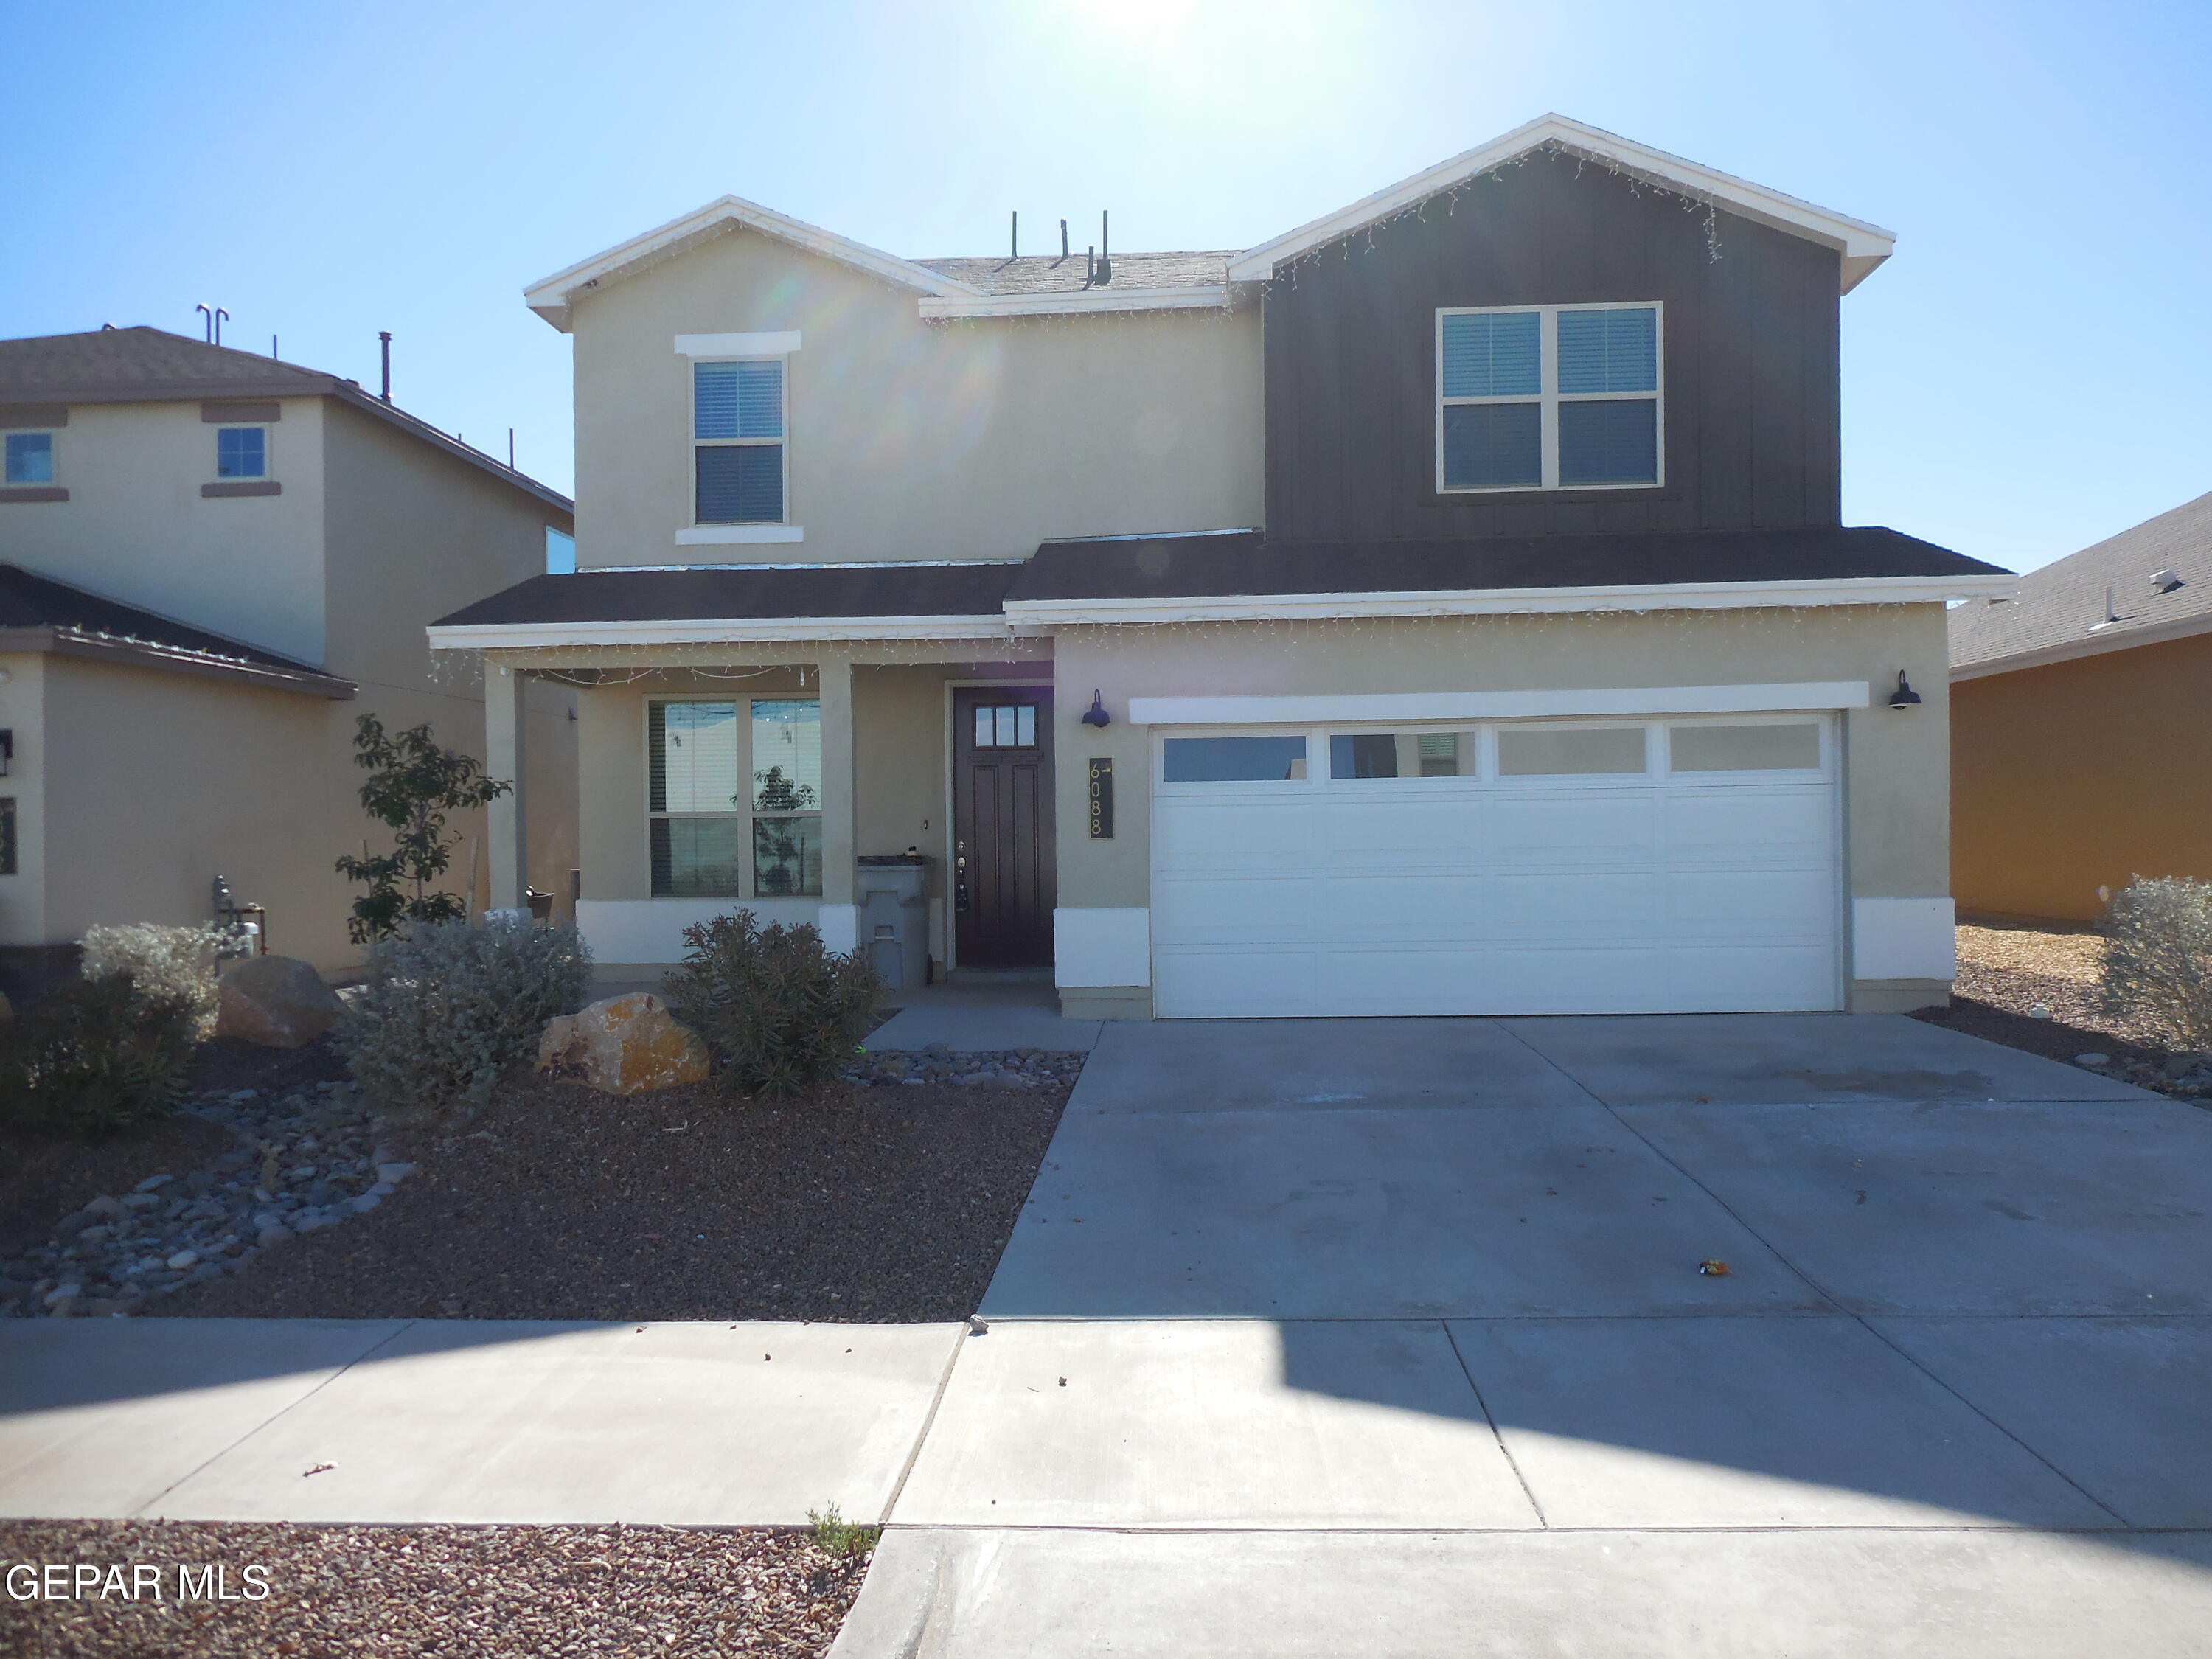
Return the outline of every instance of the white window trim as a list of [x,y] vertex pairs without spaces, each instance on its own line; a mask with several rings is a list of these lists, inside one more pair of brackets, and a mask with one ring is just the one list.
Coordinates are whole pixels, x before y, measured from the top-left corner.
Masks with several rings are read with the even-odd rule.
[[801,333],[796,331],[784,331],[686,334],[673,337],[675,355],[697,359],[757,358],[788,356],[801,349]]
[[[275,477],[272,433],[269,423],[258,422],[226,422],[214,427],[216,447],[215,464],[210,474],[210,481],[217,483],[252,483],[270,481]],[[228,430],[258,430],[262,434],[263,471],[258,475],[230,477],[221,472],[221,434]]]
[[[653,696],[641,700],[641,732],[644,760],[641,795],[647,825],[646,885],[649,893],[652,879],[651,824],[653,821],[732,819],[740,823],[739,850],[740,893],[696,899],[653,895],[653,902],[724,902],[732,898],[750,902],[757,898],[821,904],[823,895],[758,894],[756,890],[753,823],[757,817],[780,819],[804,817],[822,817],[824,808],[818,806],[811,811],[763,811],[751,805],[752,764],[752,704],[757,701],[819,702],[820,692],[804,690],[786,693],[739,692],[735,694]],[[697,703],[734,704],[739,730],[738,780],[748,803],[722,811],[654,810],[651,805],[652,709],[656,706]]]
[[[12,428],[0,433],[0,489],[45,489],[62,486],[62,446],[58,441],[58,428]],[[6,481],[4,475],[5,440],[20,436],[44,436],[48,440],[49,477],[42,483]]]
[[1749,684],[1694,686],[1459,692],[1130,698],[1127,717],[1132,725],[1225,726],[1244,723],[1366,725],[1395,730],[1402,725],[1459,720],[1576,717],[1606,718],[1715,714],[1786,713],[1869,708],[1872,702],[1871,682]]
[[[775,544],[803,541],[803,529],[792,521],[790,376],[788,356],[799,349],[799,333],[677,337],[677,350],[696,364],[702,362],[779,362],[781,435],[774,439],[700,439],[696,434],[696,374],[687,375],[684,420],[689,486],[684,526],[676,532],[677,545]],[[781,520],[727,524],[702,524],[697,521],[696,454],[701,447],[756,447],[778,444],[781,454]],[[685,343],[764,343],[773,349],[685,350]]]
[[[1665,302],[1650,300],[1526,306],[1439,307],[1435,313],[1432,345],[1433,428],[1432,436],[1434,484],[1438,495],[1523,494],[1565,490],[1650,490],[1666,486]],[[1652,310],[1655,313],[1655,389],[1650,392],[1561,393],[1558,390],[1557,321],[1560,312],[1612,310]],[[1561,484],[1559,476],[1558,409],[1562,403],[1652,401],[1655,404],[1655,477],[1649,482]],[[1447,398],[1443,392],[1443,319],[1455,315],[1532,314],[1540,317],[1539,393]],[[1444,410],[1449,406],[1531,404],[1539,404],[1540,483],[1536,485],[1447,485],[1444,477]]]

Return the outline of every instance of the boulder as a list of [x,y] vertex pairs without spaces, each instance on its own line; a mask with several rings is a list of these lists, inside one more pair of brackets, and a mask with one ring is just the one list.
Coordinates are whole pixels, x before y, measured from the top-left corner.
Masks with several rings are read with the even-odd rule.
[[641,991],[595,1002],[574,1015],[557,1017],[550,1022],[540,1041],[538,1068],[549,1075],[580,1081],[604,1092],[624,1096],[706,1080],[709,1060],[702,1038],[674,1020],[659,997]]
[[337,1019],[343,1005],[312,966],[302,960],[272,956],[250,957],[225,970],[220,977],[216,1036],[237,1038],[262,1046],[283,1048],[301,1048],[326,1033]]

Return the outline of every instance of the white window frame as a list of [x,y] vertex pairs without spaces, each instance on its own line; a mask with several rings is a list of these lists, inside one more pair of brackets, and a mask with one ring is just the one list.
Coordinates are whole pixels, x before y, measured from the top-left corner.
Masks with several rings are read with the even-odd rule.
[[[675,354],[686,360],[684,427],[687,447],[687,500],[675,541],[679,545],[793,543],[803,541],[803,528],[795,519],[792,492],[791,450],[793,434],[791,357],[801,349],[802,335],[795,331],[678,335],[674,337]],[[781,363],[781,437],[775,439],[700,439],[696,435],[696,375],[689,371],[699,362],[772,362]],[[781,487],[782,517],[779,520],[705,523],[697,520],[696,454],[701,447],[763,447],[772,442],[782,445]]]
[[[59,428],[10,428],[0,432],[0,489],[40,489],[58,487],[62,484],[62,447],[58,441]],[[20,483],[4,479],[4,447],[6,439],[20,436],[43,436],[47,439],[50,471],[49,479],[39,483]]]
[[[757,809],[754,805],[752,709],[755,702],[820,702],[819,691],[799,690],[786,692],[744,691],[730,695],[697,694],[647,697],[641,700],[641,732],[644,765],[641,784],[641,801],[647,823],[645,885],[649,895],[653,885],[651,823],[662,820],[732,819],[739,823],[739,892],[712,898],[822,900],[822,894],[760,894],[756,889],[754,821],[757,818],[786,819],[803,817],[823,817],[825,807],[786,811]],[[734,703],[738,728],[738,779],[744,805],[733,804],[726,811],[656,810],[652,805],[652,709],[655,705]]]
[[[1439,307],[1435,314],[1432,345],[1433,428],[1432,435],[1434,487],[1439,495],[1526,494],[1545,491],[1650,490],[1666,486],[1665,314],[1663,301],[1650,300],[1526,306]],[[1655,313],[1655,389],[1650,392],[1561,394],[1558,390],[1557,321],[1559,313],[1613,310],[1650,310]],[[1559,475],[1558,410],[1563,403],[1650,401],[1655,404],[1655,477],[1648,482],[1561,484]],[[1448,316],[1532,314],[1540,317],[1539,393],[1447,398],[1443,392],[1444,320]],[[1449,406],[1532,404],[1539,404],[1540,481],[1538,484],[1447,485],[1444,476],[1444,410]]]
[[[257,422],[223,422],[214,427],[216,445],[210,479],[217,483],[256,483],[273,480],[275,477],[275,459],[273,453],[273,434],[270,423]],[[235,430],[258,430],[262,435],[263,471],[252,477],[228,477],[221,471],[221,444],[222,433]]]

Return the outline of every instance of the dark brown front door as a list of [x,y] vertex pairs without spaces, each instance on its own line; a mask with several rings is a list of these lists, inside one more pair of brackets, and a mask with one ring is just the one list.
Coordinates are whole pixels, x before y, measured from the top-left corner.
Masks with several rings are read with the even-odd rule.
[[1044,967],[1052,962],[1052,914],[1056,900],[1051,691],[1039,687],[954,690],[955,853],[951,884],[959,967]]

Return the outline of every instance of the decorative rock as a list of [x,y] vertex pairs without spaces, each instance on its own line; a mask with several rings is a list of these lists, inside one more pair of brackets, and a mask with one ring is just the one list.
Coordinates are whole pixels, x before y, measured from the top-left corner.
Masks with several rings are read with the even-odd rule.
[[168,1174],[156,1174],[140,1182],[133,1190],[139,1194],[149,1194],[172,1182],[176,1177]]
[[2103,1053],[2090,1052],[2078,1054],[2074,1057],[2074,1064],[2089,1069],[2100,1069],[2112,1064],[2110,1056]]
[[395,1186],[415,1172],[416,1165],[410,1163],[386,1161],[379,1160],[374,1166],[380,1182]]
[[183,1272],[191,1268],[198,1263],[200,1257],[196,1251],[187,1249],[178,1252],[167,1258],[164,1265],[173,1272]]
[[352,1200],[350,1207],[357,1213],[367,1213],[380,1206],[382,1200],[380,1195],[372,1191]]
[[707,1080],[709,1060],[702,1038],[674,1020],[659,998],[648,993],[632,993],[592,1004],[574,1015],[557,1017],[549,1023],[539,1046],[538,1069],[549,1075],[580,1081],[603,1092],[623,1096]]
[[58,1285],[42,1297],[44,1304],[51,1308],[62,1302],[73,1300],[82,1294],[82,1287],[73,1281]]
[[84,1212],[103,1216],[114,1216],[122,1213],[124,1207],[123,1200],[112,1196],[101,1195],[92,1200],[83,1206]]
[[295,1236],[290,1229],[272,1220],[259,1229],[256,1242],[258,1248],[266,1249],[292,1239]]
[[[343,1008],[336,994],[308,963],[280,956],[250,957],[228,969],[220,975],[216,1034],[273,1048],[301,1048],[328,1032]],[[231,1097],[236,1100],[252,1092],[243,1091]]]
[[2203,1053],[2186,1051],[2172,1054],[2164,1063],[2163,1073],[2170,1080],[2178,1081],[2206,1066],[2209,1057]]
[[150,1212],[161,1208],[161,1200],[153,1194],[133,1192],[120,1201],[128,1211],[140,1212]]

